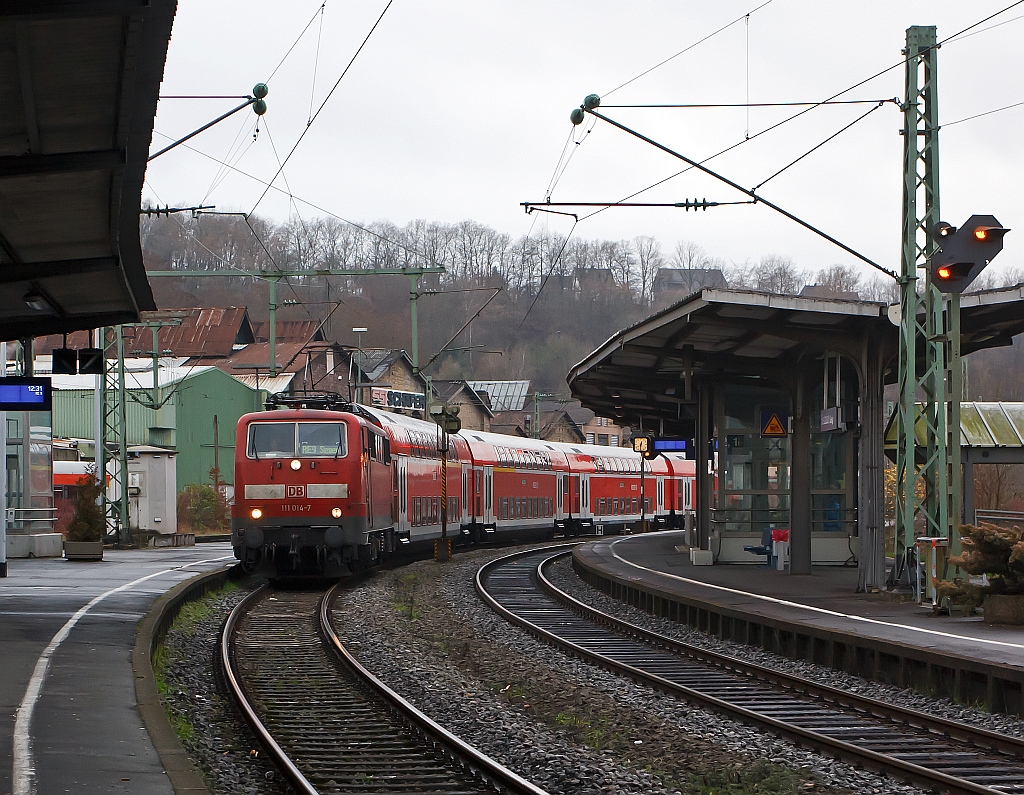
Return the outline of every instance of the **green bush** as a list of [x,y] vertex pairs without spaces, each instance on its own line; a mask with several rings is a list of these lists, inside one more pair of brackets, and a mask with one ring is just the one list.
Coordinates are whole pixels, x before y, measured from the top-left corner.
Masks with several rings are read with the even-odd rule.
[[103,488],[94,471],[90,471],[79,479],[74,504],[74,514],[65,531],[67,540],[72,541],[101,541],[105,530],[105,519],[102,508],[97,502],[102,493]]
[[179,492],[177,500],[177,512],[178,524],[182,532],[203,533],[213,533],[228,532],[230,528],[229,508],[223,495],[216,487],[206,484],[188,484]]
[[989,585],[984,587],[958,582],[940,585],[939,589],[941,596],[948,596],[953,603],[962,603],[977,606],[985,594],[1024,594],[1024,530],[1018,527],[1007,528],[981,522],[978,526],[964,525],[960,527],[962,554],[948,558],[950,562],[973,576],[987,575]]

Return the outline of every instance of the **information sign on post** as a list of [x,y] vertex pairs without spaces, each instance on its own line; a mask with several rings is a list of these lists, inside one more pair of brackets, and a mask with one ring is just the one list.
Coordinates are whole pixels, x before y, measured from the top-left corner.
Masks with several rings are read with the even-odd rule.
[[783,438],[788,436],[788,415],[781,412],[767,411],[761,410],[761,437],[774,438]]

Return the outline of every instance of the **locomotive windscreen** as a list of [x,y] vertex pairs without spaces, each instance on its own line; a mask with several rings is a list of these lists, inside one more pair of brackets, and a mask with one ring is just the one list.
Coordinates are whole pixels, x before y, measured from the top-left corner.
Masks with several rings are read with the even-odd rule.
[[314,457],[343,457],[347,454],[346,435],[346,427],[344,423],[302,422],[255,422],[249,425],[248,454],[249,458]]

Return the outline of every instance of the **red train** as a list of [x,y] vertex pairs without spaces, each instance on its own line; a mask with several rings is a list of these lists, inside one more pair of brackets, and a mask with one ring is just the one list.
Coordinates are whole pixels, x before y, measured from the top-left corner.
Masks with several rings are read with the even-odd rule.
[[[312,575],[339,576],[378,564],[387,554],[429,546],[442,535],[442,437],[437,425],[372,408],[325,399],[292,399],[285,406],[242,416],[237,427],[232,537],[235,555],[247,569],[275,576]],[[467,430],[449,436],[447,463],[448,538],[471,542],[489,538],[520,538],[617,532],[640,525],[641,513],[657,527],[680,527],[694,506],[694,462],[673,454],[643,463],[645,478],[641,489],[641,457],[626,448],[566,444]]]

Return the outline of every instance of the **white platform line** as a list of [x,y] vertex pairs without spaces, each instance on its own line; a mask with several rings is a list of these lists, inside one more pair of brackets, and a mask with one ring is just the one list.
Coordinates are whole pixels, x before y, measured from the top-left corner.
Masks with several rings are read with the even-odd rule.
[[1000,641],[962,635],[897,623],[883,621],[862,616],[854,615],[740,590],[684,577],[637,564],[622,557],[614,548],[616,544],[630,539],[624,538],[609,543],[612,554],[617,560],[628,566],[683,582],[727,593],[748,597],[776,604],[874,625],[899,628],[930,635],[1009,648],[1024,649],[1024,644]]
[[110,596],[131,588],[136,585],[162,575],[199,565],[233,559],[232,555],[182,565],[158,571],[104,592],[76,611],[53,637],[38,659],[24,696],[19,706],[13,734],[13,762],[12,795],[35,795],[35,773],[30,741],[31,719],[53,654],[81,618],[95,606]]

